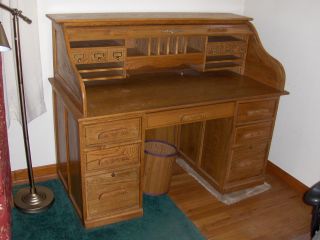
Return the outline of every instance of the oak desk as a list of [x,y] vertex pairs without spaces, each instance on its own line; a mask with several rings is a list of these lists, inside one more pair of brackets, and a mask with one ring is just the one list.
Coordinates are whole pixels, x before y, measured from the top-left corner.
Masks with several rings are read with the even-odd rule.
[[265,51],[249,18],[232,14],[196,13],[114,13],[110,14],[75,14],[47,15],[53,21],[54,77],[50,79],[53,89],[55,126],[58,172],[78,213],[86,227],[98,226],[142,215],[142,183],[144,167],[144,141],[148,138],[161,138],[177,145],[179,152],[193,168],[222,193],[233,191],[264,183],[265,169],[280,95],[285,95],[284,86],[285,77],[282,65]]

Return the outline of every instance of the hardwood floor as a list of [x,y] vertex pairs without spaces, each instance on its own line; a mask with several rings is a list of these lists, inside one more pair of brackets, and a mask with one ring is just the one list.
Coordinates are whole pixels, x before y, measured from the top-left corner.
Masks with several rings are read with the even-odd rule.
[[229,206],[225,205],[217,200],[189,175],[185,173],[173,176],[169,195],[176,204],[192,221],[200,230],[205,237],[210,240],[238,240],[263,239],[267,240],[288,239],[297,240],[310,239],[309,234],[309,226],[311,219],[311,209],[303,203],[301,194],[287,185],[287,184],[278,178],[272,175],[267,175],[267,182],[272,185],[271,190]]

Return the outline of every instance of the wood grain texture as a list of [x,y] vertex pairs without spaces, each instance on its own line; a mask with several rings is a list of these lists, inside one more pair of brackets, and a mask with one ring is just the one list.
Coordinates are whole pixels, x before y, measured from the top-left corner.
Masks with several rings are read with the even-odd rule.
[[56,14],[48,14],[47,16],[53,21],[59,23],[67,24],[69,23],[74,25],[76,24],[83,25],[83,24],[87,25],[88,23],[92,25],[117,25],[138,24],[144,23],[145,24],[209,24],[222,22],[233,23],[245,22],[253,19],[235,14],[223,13],[177,13],[173,12],[169,13],[158,12],[150,13],[142,13],[137,12],[135,13],[97,13]]
[[72,114],[68,112],[67,120],[68,130],[67,136],[68,142],[69,163],[70,166],[69,171],[70,182],[69,185],[69,195],[72,199],[80,216],[82,215],[83,204],[83,200],[82,195],[83,187],[81,183],[81,158],[79,140],[79,127],[77,121]]
[[147,154],[145,156],[144,185],[143,190],[145,194],[152,195],[161,195],[167,193],[169,189],[171,180],[172,172],[172,166],[174,161],[176,157],[157,157]]
[[[87,86],[88,116],[92,117],[110,114],[115,114],[133,112],[148,112],[176,108],[183,108],[221,102],[231,101],[237,99],[241,100],[264,97],[280,96],[286,92],[276,90],[247,77],[230,72],[209,73],[201,73],[189,70],[185,70],[181,76],[181,71],[168,73],[144,74],[128,77],[130,78],[113,81],[107,84],[92,86]],[[130,104],[127,103],[130,98]]]
[[180,153],[184,156],[188,158],[191,164],[196,165],[197,165],[200,157],[201,141],[203,133],[202,130],[204,122],[197,122],[195,123],[185,124],[181,125],[180,130],[180,139],[178,148]]
[[127,145],[114,147],[96,151],[91,151],[86,154],[86,163],[85,165],[87,173],[93,171],[108,169],[112,169],[122,167],[130,167],[130,165],[135,165],[140,163],[140,144],[130,144],[132,145]]
[[67,113],[63,104],[63,103],[62,99],[57,95],[55,94],[53,95],[54,99],[54,110],[55,126],[56,148],[58,171],[58,173],[61,178],[64,185],[67,190],[69,189],[69,177],[70,179],[69,172],[69,153],[67,147],[67,130],[68,132],[67,125]]
[[246,61],[246,67],[244,73],[244,75],[248,76],[257,80],[269,86],[271,86],[279,90],[284,90],[285,82],[285,72],[283,67],[281,63],[270,55],[263,47],[256,30],[252,23],[248,23],[251,29],[254,33],[249,39]]
[[176,125],[201,121],[213,119],[230,117],[234,115],[234,109],[235,103],[221,103],[223,104],[218,104],[198,107],[194,108],[186,108],[175,110],[171,110],[153,113],[147,114],[147,128],[155,128],[169,125]]
[[83,110],[83,101],[82,96],[83,98],[82,92],[83,88],[81,88],[81,84],[79,79],[77,73],[72,65],[69,60],[68,47],[68,40],[66,43],[64,32],[62,27],[58,25],[53,25],[55,30],[54,35],[55,39],[53,45],[55,46],[54,50],[57,51],[54,53],[55,59],[55,65],[54,74],[57,81],[60,81],[61,86],[67,94],[69,99],[76,105],[78,110],[82,112]]
[[230,140],[232,135],[233,127],[233,118],[224,118],[215,120],[207,121],[205,131],[202,157],[199,162],[198,165],[201,175],[204,175],[204,177],[209,178],[216,188],[223,192],[224,179],[226,175],[229,159],[230,144]]
[[250,240],[263,239],[267,240],[282,239],[298,239],[305,240],[309,239],[309,226],[311,219],[311,208],[303,203],[301,194],[278,178],[271,175],[267,175],[267,181],[272,186],[271,190],[229,206],[220,202],[208,192],[195,180],[190,176],[186,174],[182,174],[173,176],[169,195],[175,203],[199,229],[206,239],[211,240],[232,240],[236,239],[243,240]]
[[[165,141],[176,146],[178,146],[178,126],[168,126],[170,127],[160,128],[150,129],[145,131],[146,136],[146,140],[153,140],[157,139],[160,140]],[[173,175],[182,173],[185,171],[174,161],[172,165],[172,173]]]

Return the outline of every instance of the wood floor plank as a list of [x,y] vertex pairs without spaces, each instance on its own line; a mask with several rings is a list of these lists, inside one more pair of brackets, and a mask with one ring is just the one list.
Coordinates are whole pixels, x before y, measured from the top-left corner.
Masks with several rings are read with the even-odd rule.
[[280,179],[272,175],[267,175],[267,182],[271,184],[272,188],[265,192],[232,205],[226,205],[220,202],[207,191],[195,180],[190,176],[185,173],[173,176],[169,195],[176,204],[191,220],[199,229],[206,238],[210,240],[263,240],[277,240],[275,239],[301,240],[310,239],[309,234],[309,228],[311,217],[311,208],[307,206],[303,203],[301,193],[293,189]]

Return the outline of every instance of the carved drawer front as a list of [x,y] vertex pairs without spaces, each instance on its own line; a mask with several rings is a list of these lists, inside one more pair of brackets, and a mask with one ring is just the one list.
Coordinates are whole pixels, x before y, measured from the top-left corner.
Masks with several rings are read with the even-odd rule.
[[246,144],[251,143],[257,140],[270,138],[272,133],[272,122],[267,122],[265,123],[257,124],[240,127],[236,127],[235,139],[235,143],[236,145],[241,144]]
[[104,123],[88,126],[85,127],[85,142],[87,146],[98,144],[111,144],[128,141],[139,140],[141,137],[141,131],[140,127],[141,123],[140,117],[135,119],[129,119],[116,121],[112,121]]
[[232,158],[231,162],[230,171],[228,175],[227,182],[239,181],[248,179],[252,177],[261,176],[264,172],[265,163],[268,151],[268,142],[261,142],[263,143],[258,143],[234,149],[232,153]]
[[273,100],[257,101],[253,102],[241,103],[240,102],[238,110],[237,119],[238,123],[245,122],[254,121],[258,120],[271,119],[274,117],[276,105],[276,101],[275,99]]
[[221,104],[213,104],[215,105],[197,107],[180,109],[148,114],[147,119],[147,128],[153,128],[157,127],[174,125],[178,124],[187,123],[198,122],[210,119],[216,119],[221,118],[232,117],[234,113],[234,103],[225,103]]
[[106,168],[110,169],[123,166],[128,166],[140,163],[140,144],[131,144],[133,145],[120,146],[109,148],[104,150],[94,151],[90,152],[86,154],[86,167],[87,171],[97,170],[101,170]]
[[126,53],[125,48],[109,48],[108,55],[108,62],[113,62],[124,61]]
[[232,42],[216,42],[208,43],[207,48],[207,55],[210,56],[216,56],[229,55],[242,56],[246,53],[247,43],[244,41],[236,41]]
[[88,219],[93,218],[104,217],[127,211],[137,209],[139,208],[139,169],[128,169],[130,170],[117,171],[107,174],[100,175],[86,178],[87,192],[86,191],[87,205],[87,215]]
[[71,58],[73,59],[71,59],[74,63],[75,64],[86,64],[90,63],[90,51],[83,49],[74,49],[73,51],[72,49]]
[[108,58],[108,50],[106,48],[100,47],[102,48],[94,48],[90,49],[90,63],[103,63],[107,62]]

